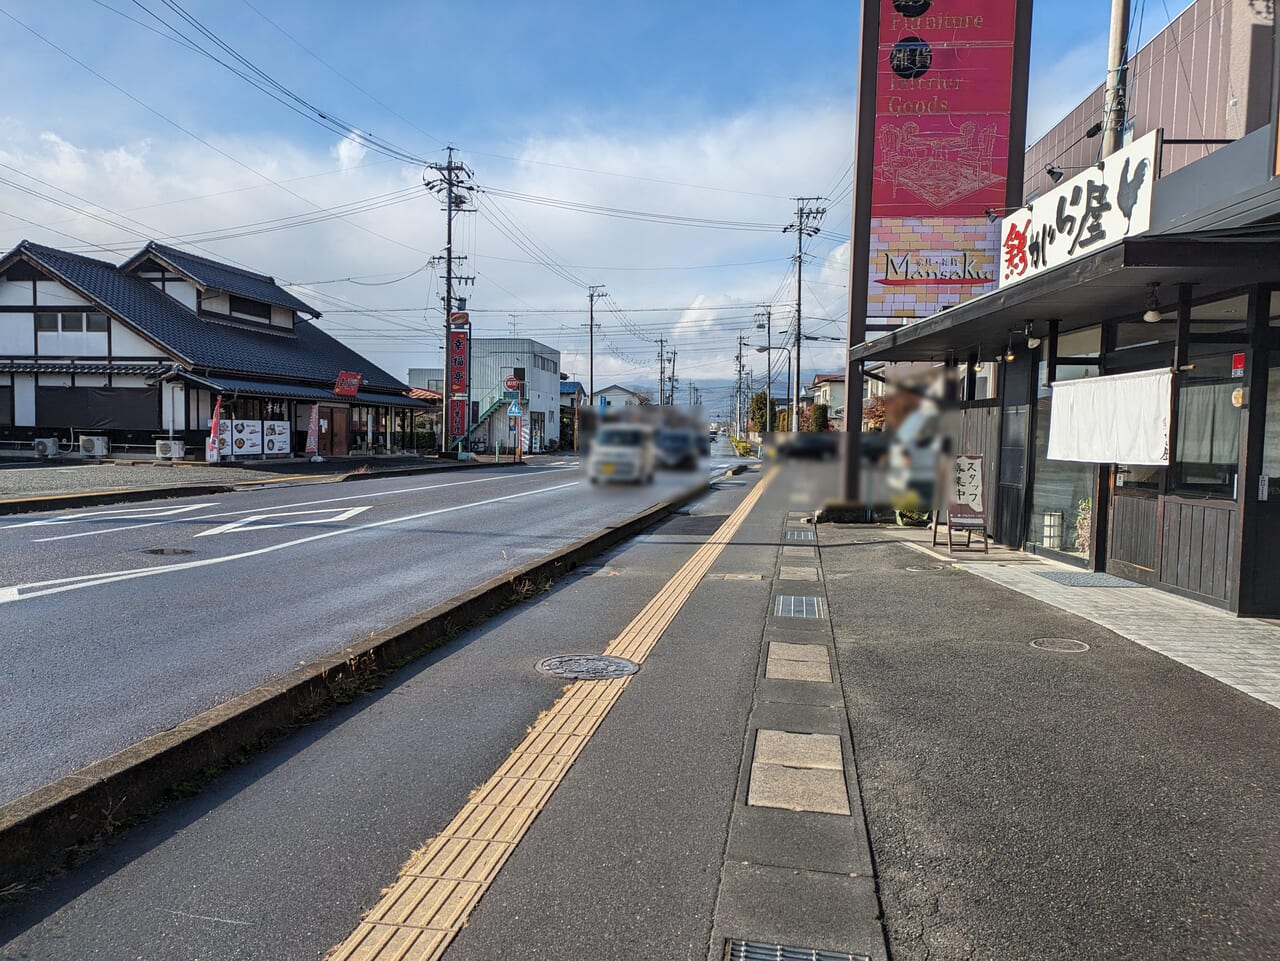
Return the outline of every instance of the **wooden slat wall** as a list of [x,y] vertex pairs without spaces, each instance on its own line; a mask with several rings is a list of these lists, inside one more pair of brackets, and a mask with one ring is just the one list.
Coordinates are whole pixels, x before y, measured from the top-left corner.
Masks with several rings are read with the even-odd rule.
[[1174,499],[1166,497],[1164,501],[1160,573],[1161,583],[1224,601],[1229,599],[1233,562],[1236,551],[1236,507],[1232,503]]
[[1109,556],[1147,570],[1155,570],[1157,557],[1156,550],[1158,527],[1159,527],[1157,498],[1122,494],[1117,492],[1112,499]]
[[993,518],[998,481],[1000,407],[994,405],[968,408],[961,412],[962,419],[956,455],[983,455],[983,490],[986,501],[985,508],[988,518]]

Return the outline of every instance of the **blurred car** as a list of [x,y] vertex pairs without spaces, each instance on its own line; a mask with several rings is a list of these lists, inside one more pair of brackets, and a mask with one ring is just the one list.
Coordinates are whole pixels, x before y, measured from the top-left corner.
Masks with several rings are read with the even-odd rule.
[[652,429],[645,425],[606,425],[595,436],[587,462],[587,472],[590,483],[617,482],[650,483],[654,480],[655,460],[655,447]]
[[682,429],[663,429],[657,433],[655,446],[659,466],[668,469],[693,470],[697,467],[699,452],[697,436],[694,431]]
[[700,455],[705,457],[709,457],[711,452],[711,440],[704,432],[697,434],[697,444]]
[[808,459],[824,461],[835,458],[838,453],[838,434],[831,432],[802,432],[781,435],[777,448],[779,457],[793,459]]

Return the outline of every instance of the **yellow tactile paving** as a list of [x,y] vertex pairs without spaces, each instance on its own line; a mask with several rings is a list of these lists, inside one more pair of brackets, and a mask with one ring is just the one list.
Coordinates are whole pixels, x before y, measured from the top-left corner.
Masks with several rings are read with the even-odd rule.
[[[631,681],[627,678],[574,682],[537,722],[496,772],[481,786],[442,832],[411,858],[394,883],[346,941],[332,950],[327,961],[433,961],[440,958],[581,751]],[[767,473],[708,542],[701,546],[649,603],[606,648],[604,653],[643,662],[763,494],[773,475]]]

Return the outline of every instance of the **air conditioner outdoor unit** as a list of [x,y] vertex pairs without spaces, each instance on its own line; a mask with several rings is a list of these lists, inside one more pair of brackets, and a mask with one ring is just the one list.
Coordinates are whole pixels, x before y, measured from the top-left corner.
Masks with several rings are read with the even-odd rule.
[[60,455],[59,439],[55,437],[51,438],[41,438],[35,439],[33,443],[34,451],[37,455],[43,458],[52,458]]
[[84,455],[89,457],[100,458],[108,456],[110,452],[110,443],[109,438],[102,436],[81,436],[80,441],[80,452]]
[[185,442],[181,440],[176,440],[158,439],[156,442],[156,457],[164,459],[182,459],[185,455]]

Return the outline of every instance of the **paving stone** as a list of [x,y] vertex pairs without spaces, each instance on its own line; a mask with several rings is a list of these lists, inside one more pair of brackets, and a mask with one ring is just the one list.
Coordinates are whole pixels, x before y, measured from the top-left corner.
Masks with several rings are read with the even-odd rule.
[[748,805],[844,815],[850,814],[847,790],[843,770],[825,770],[806,768],[795,768],[772,764],[755,763],[751,766]]
[[818,569],[809,567],[783,566],[780,569],[779,578],[785,580],[818,581]]
[[829,654],[826,646],[819,644],[798,644],[779,641],[769,642],[769,659],[779,659],[818,662],[829,665]]
[[756,732],[754,763],[785,765],[783,766],[843,771],[843,759],[839,737],[828,734],[802,733],[762,729]]
[[807,661],[801,661],[770,657],[767,662],[766,669],[766,677],[774,679],[831,683],[832,679],[829,663],[822,663]]

